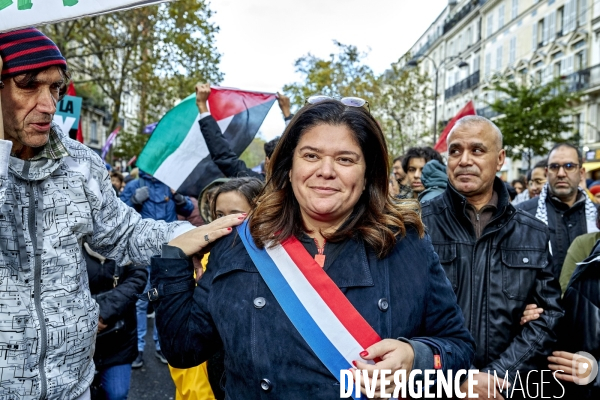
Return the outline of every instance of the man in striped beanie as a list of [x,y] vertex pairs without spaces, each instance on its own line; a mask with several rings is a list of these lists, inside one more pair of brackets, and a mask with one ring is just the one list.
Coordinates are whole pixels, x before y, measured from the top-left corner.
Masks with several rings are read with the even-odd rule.
[[3,61],[3,66],[1,74],[2,101],[4,121],[5,137],[13,143],[12,152],[21,158],[30,159],[43,150],[49,139],[52,119],[55,112],[58,99],[64,92],[68,78],[66,61],[57,46],[46,36],[34,27],[0,34],[0,55]]
[[202,238],[210,234],[211,242],[224,234],[209,225],[195,229],[189,223],[142,220],[139,214],[116,197],[104,161],[88,147],[69,138],[52,120],[68,78],[66,61],[52,41],[36,29],[31,28],[0,34],[0,55],[3,61],[0,94],[5,137],[0,133],[0,291],[2,297],[0,312],[0,399],[90,400],[90,385],[94,377],[93,357],[97,331],[104,329],[110,330],[120,318],[97,304],[91,296],[82,244],[87,243],[92,250],[123,265],[134,264],[149,265],[151,257],[160,253],[162,245],[181,235],[177,240],[192,244],[206,243]]

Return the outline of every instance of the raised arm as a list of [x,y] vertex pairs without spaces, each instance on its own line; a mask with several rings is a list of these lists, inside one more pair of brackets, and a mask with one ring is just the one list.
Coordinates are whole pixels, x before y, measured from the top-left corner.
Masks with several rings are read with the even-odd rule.
[[226,177],[233,177],[231,178],[246,176],[257,177],[263,180],[264,176],[247,167],[244,161],[240,160],[237,154],[233,151],[223,135],[215,119],[210,115],[207,103],[211,90],[209,84],[198,84],[196,87],[196,103],[200,114],[200,118],[199,122],[201,131],[210,154],[212,160]]

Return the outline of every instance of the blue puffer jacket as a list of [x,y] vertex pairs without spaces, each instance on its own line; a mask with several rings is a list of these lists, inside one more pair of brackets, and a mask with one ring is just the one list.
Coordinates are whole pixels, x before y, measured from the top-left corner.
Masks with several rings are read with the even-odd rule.
[[[235,232],[216,243],[211,251],[207,269],[198,284],[194,287],[193,270],[188,260],[167,255],[163,246],[163,257],[153,257],[151,277],[153,287],[158,288],[157,323],[162,350],[173,367],[188,368],[202,363],[218,350],[225,349],[226,399],[270,399],[303,400],[308,398],[319,400],[340,398],[339,382],[315,355],[288,318],[261,276]],[[430,347],[440,353],[444,371],[469,368],[474,354],[474,340],[464,326],[464,320],[449,282],[434,251],[429,237],[419,238],[415,230],[409,227],[406,237],[398,241],[390,255],[380,260],[360,238],[343,241],[339,254],[325,271],[358,311],[382,338],[411,338],[415,354],[414,367],[433,368],[433,354],[419,356],[421,346]]]
[[[188,197],[185,197],[186,201],[183,205],[179,206],[176,205],[170,188],[160,181],[148,174],[140,171],[140,178],[132,181],[127,184],[120,198],[131,207],[136,208],[143,218],[147,218],[169,222],[176,221],[178,214],[187,217],[192,213],[194,208],[193,204]],[[133,203],[132,199],[137,189],[146,185],[149,189],[149,199],[144,202],[141,209]]]

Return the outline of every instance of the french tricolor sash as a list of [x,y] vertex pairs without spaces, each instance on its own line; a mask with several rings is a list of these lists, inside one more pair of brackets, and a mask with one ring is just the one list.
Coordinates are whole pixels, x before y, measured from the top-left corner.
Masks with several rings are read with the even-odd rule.
[[382,339],[359,313],[333,281],[309,254],[297,238],[292,237],[273,248],[257,249],[249,230],[248,220],[237,228],[241,240],[262,277],[292,323],[316,355],[336,378],[340,380],[340,371],[353,367],[352,361],[360,359],[359,353]]

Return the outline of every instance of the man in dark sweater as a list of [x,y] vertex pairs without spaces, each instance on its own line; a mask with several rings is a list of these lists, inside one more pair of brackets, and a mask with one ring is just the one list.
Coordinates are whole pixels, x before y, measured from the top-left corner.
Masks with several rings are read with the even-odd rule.
[[585,170],[582,166],[582,155],[578,148],[568,143],[559,143],[552,148],[549,154],[547,169],[547,182],[539,196],[517,205],[517,207],[535,216],[546,224],[550,230],[551,248],[553,259],[553,275],[558,279],[569,247],[576,237],[586,233],[597,232],[596,221],[596,208],[579,184],[585,176]]

